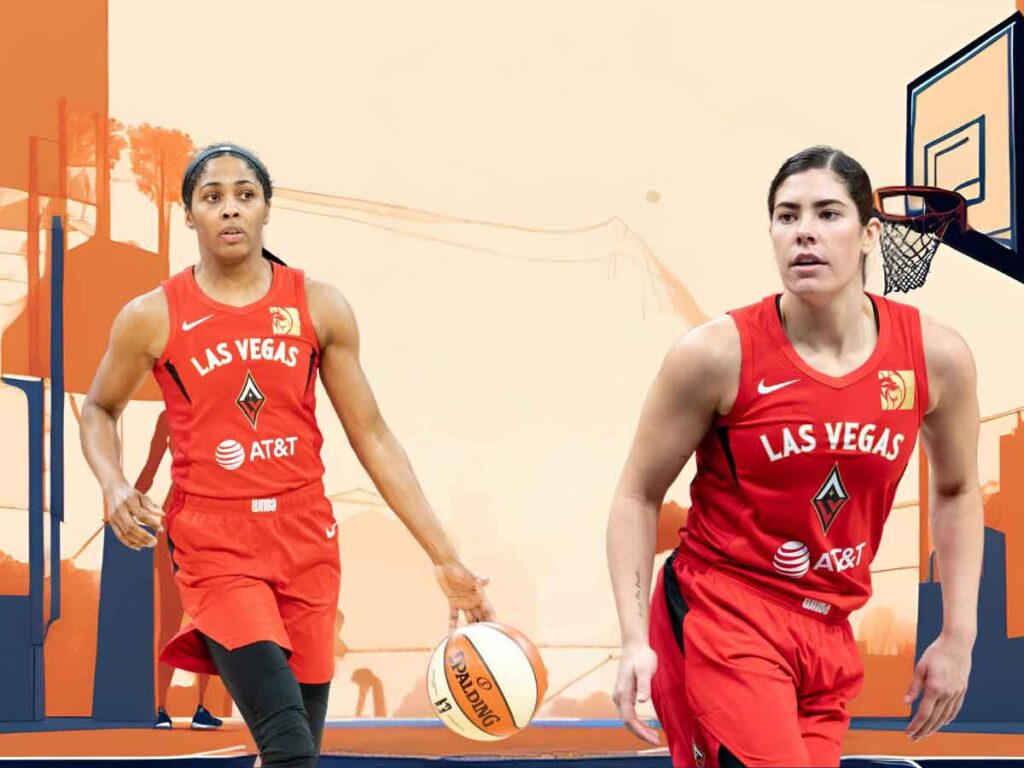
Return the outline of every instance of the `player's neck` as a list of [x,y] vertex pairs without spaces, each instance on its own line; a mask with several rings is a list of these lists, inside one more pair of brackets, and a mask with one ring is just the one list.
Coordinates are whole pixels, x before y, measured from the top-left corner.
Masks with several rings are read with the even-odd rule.
[[877,338],[871,301],[860,288],[846,291],[825,301],[812,302],[790,293],[784,293],[781,302],[782,324],[792,345],[816,353],[834,354],[839,357],[856,352],[866,346],[873,347]]
[[259,249],[240,261],[231,264],[210,254],[202,254],[199,263],[194,268],[193,275],[202,292],[218,302],[232,305],[241,306],[257,301],[265,295],[270,288],[273,277],[273,267],[263,256]]

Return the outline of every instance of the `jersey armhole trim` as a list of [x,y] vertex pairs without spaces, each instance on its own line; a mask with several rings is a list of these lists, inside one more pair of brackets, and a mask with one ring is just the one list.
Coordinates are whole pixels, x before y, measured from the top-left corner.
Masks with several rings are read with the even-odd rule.
[[929,385],[926,354],[925,355],[922,321],[920,311],[915,307],[908,307],[907,324],[913,352],[915,369],[919,370],[916,395],[918,399],[917,405],[919,416],[919,423],[923,423],[928,411],[929,397]]
[[306,330],[303,334],[319,358],[321,351],[316,331],[309,308],[306,292],[305,275],[303,270],[296,268],[290,268],[293,274],[295,282],[294,286],[296,301],[299,311],[301,323]]
[[172,343],[176,339],[179,320],[176,308],[176,303],[173,298],[173,292],[170,284],[174,278],[169,278],[161,283],[161,287],[167,304],[168,318],[168,334],[164,348],[160,355],[154,363],[154,371],[166,363],[169,358],[169,351],[172,347]]
[[741,314],[743,310],[735,310],[727,313],[733,322],[737,330],[740,346],[740,366],[738,378],[736,396],[730,410],[725,414],[715,413],[714,424],[725,427],[733,426],[742,416],[749,402],[749,393],[751,385],[750,379],[752,375],[752,349],[750,336],[745,317]]

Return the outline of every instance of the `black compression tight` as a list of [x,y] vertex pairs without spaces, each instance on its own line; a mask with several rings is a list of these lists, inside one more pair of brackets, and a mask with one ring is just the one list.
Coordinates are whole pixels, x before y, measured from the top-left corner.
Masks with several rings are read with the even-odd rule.
[[273,642],[263,641],[229,650],[207,636],[205,641],[226,687],[236,704],[256,742],[264,766],[282,768],[304,768],[316,766],[324,727],[330,682],[319,684],[303,684],[297,682],[282,648]]
[[724,745],[720,745],[718,753],[719,763],[720,768],[745,768],[745,765],[727,749]]

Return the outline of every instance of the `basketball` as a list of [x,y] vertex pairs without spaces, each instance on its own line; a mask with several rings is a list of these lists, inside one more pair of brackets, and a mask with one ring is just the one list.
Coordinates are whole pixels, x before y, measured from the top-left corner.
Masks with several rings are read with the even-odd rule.
[[487,741],[503,739],[526,727],[543,701],[547,686],[547,671],[536,648],[528,638],[516,629],[497,623],[473,623],[460,628],[440,643],[432,654],[427,671],[427,688],[431,703],[437,715],[448,728],[469,739]]

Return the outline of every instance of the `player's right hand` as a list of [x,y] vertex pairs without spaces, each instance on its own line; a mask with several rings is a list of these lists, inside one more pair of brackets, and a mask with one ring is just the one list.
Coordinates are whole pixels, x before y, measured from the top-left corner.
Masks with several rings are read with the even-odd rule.
[[484,587],[489,583],[489,579],[476,576],[458,560],[435,565],[435,575],[439,584],[449,603],[449,634],[457,629],[460,612],[465,616],[467,623],[482,621],[494,621],[494,612],[484,591]]
[[157,532],[163,531],[164,511],[146,495],[125,482],[104,493],[109,513],[108,523],[119,541],[130,548],[136,550],[146,547],[150,548],[155,547],[157,542],[155,536],[141,526],[145,525]]
[[626,644],[622,649],[613,698],[625,727],[636,736],[654,746],[660,746],[659,733],[641,720],[636,713],[636,704],[648,701],[651,695],[651,682],[657,667],[657,656],[647,643]]

